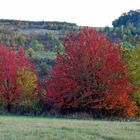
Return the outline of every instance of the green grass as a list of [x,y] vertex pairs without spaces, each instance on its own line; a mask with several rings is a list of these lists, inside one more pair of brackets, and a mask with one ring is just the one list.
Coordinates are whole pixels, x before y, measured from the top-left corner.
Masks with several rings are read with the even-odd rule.
[[59,119],[51,118],[24,117],[10,116],[9,116],[0,116],[0,140],[140,140],[140,122],[129,122],[109,121],[86,120]]

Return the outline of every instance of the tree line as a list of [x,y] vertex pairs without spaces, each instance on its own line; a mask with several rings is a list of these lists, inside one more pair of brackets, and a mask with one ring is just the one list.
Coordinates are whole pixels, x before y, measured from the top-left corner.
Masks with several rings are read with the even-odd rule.
[[[76,35],[71,34],[66,38],[65,47],[65,52],[57,54],[56,61],[50,72],[51,74],[46,76],[44,83],[40,83],[38,72],[35,66],[26,55],[25,51],[21,48],[17,51],[15,51],[2,45],[0,47],[0,97],[1,109],[6,110],[9,112],[21,113],[29,113],[40,114],[46,111],[54,110],[62,113],[85,112],[92,112],[93,115],[113,116],[124,117],[134,117],[139,116],[140,109],[139,78],[139,56],[139,46],[130,51],[126,50],[124,47],[117,43],[111,43],[108,39],[105,34],[93,28],[85,28]],[[135,57],[131,57],[134,55],[135,53]]]

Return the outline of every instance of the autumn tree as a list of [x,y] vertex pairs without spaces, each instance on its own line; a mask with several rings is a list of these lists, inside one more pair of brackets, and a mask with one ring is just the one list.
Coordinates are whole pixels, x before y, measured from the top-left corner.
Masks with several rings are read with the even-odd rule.
[[77,36],[73,35],[69,35],[66,41],[65,46],[65,53],[57,56],[56,64],[53,68],[52,72],[52,76],[46,80],[48,88],[48,94],[47,101],[55,107],[64,110],[62,109],[72,110],[70,109],[83,110],[93,110],[97,109],[101,111],[106,111],[119,116],[134,116],[135,112],[137,108],[134,103],[131,95],[133,94],[133,87],[127,74],[127,67],[121,58],[120,51],[118,44],[114,44],[110,43],[106,37],[102,33],[95,30],[91,28],[84,28]]
[[21,92],[19,100],[19,104],[25,106],[32,106],[32,100],[35,100],[37,96],[36,94],[36,90],[38,86],[38,77],[36,71],[26,68],[20,68],[18,72],[17,70],[17,82],[20,88],[20,92]]
[[140,46],[138,43],[137,47],[136,47],[132,49],[126,50],[124,49],[123,53],[124,55],[124,59],[126,62],[128,66],[129,74],[131,78],[133,83],[136,87],[137,90],[136,91],[134,94],[134,97],[136,101],[136,103],[139,109],[138,110],[138,114],[140,117]]
[[[21,95],[25,89],[25,87],[27,87],[26,91],[29,91],[35,87],[34,82],[38,80],[34,78],[34,74],[33,76],[29,73],[31,70],[34,71],[32,66],[33,66],[27,58],[23,49],[20,48],[18,52],[16,52],[3,46],[4,45],[0,45],[0,99],[6,107],[9,112],[13,104],[18,102],[20,98]],[[29,83],[30,79],[32,79],[32,82]],[[24,69],[28,71],[25,72],[23,71]],[[27,82],[26,78],[27,80],[28,78],[28,84]],[[21,83],[22,80],[22,85]]]

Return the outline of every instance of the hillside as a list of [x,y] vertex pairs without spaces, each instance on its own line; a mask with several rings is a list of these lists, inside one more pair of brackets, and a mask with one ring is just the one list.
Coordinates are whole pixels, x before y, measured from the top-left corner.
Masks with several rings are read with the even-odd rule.
[[[51,44],[49,39],[47,37],[48,33],[50,36],[50,34],[61,40],[63,40],[63,39],[67,33],[79,30],[80,27],[77,25],[73,23],[61,22],[53,21],[55,22],[43,21],[25,21],[15,20],[1,19],[0,22],[0,28],[1,42],[7,45],[8,46],[13,46],[13,43],[9,43],[8,45],[9,38],[11,38],[15,35],[17,37],[13,38],[19,40],[26,40],[22,38],[26,38],[27,42],[25,41],[25,45],[23,42],[22,47],[27,46],[30,40],[35,39],[41,41],[39,42],[44,44],[42,45],[48,46]],[[16,45],[22,45],[20,43]],[[2,34],[3,32],[4,34],[4,35]],[[17,41],[16,41],[17,43],[19,42]]]
[[81,27],[80,27],[74,23],[61,22],[53,21],[55,22],[45,21],[26,21],[2,19],[0,21],[0,43],[5,45],[8,47],[14,48],[16,50],[20,47],[24,48],[27,54],[33,62],[35,62],[37,68],[41,77],[43,78],[47,73],[48,75],[48,70],[54,63],[55,58],[57,53],[63,51],[64,46],[63,45],[64,41],[66,37],[69,33],[77,32]]

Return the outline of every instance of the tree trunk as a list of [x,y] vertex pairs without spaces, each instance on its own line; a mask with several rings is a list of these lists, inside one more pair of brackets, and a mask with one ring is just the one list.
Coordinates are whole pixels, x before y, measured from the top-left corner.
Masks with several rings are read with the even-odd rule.
[[10,112],[11,110],[11,104],[8,104],[7,107],[7,112]]

